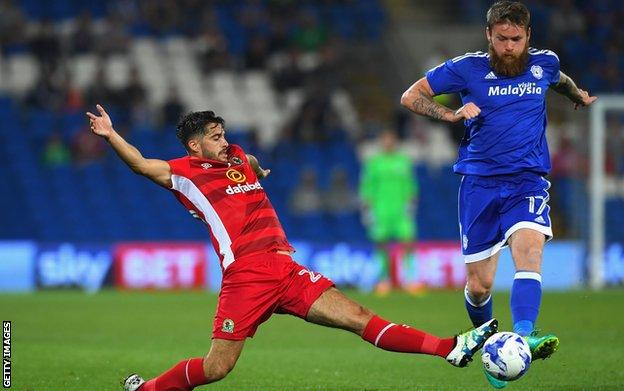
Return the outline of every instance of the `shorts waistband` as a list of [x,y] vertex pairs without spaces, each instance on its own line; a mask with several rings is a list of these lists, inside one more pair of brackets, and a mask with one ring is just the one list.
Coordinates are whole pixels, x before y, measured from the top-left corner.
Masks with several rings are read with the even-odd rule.
[[230,264],[226,270],[226,272],[230,270],[234,270],[245,265],[253,263],[260,261],[272,261],[289,262],[293,261],[290,253],[284,250],[278,250],[266,252],[247,255],[235,259],[235,261]]

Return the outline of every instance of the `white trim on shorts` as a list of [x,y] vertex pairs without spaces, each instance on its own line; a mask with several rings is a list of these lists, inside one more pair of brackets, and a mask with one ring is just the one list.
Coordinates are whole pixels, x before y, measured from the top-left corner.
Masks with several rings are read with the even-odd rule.
[[530,221],[522,221],[515,224],[507,230],[503,240],[495,244],[490,248],[477,253],[464,255],[464,259],[465,263],[471,263],[484,260],[494,255],[504,248],[508,246],[507,242],[509,237],[514,233],[520,229],[525,228],[531,229],[540,232],[546,236],[546,241],[549,241],[553,238],[552,227],[548,226],[544,226]]

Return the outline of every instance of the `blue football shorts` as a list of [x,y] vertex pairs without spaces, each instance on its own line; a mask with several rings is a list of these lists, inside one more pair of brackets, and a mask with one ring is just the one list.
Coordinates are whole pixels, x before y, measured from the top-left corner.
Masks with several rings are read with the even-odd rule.
[[511,235],[519,229],[526,228],[535,230],[544,234],[549,241],[553,237],[548,203],[550,182],[540,175],[532,172],[524,172],[516,174],[491,176],[486,177],[482,176],[466,175],[462,179],[459,191],[459,224],[462,248],[462,252],[467,263],[483,260],[495,254],[501,249],[507,246],[507,241]]

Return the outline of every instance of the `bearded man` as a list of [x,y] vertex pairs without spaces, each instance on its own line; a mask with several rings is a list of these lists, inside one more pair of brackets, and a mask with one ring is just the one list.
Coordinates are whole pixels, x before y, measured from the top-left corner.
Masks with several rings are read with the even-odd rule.
[[[578,88],[570,77],[560,71],[559,57],[550,50],[540,50],[529,47],[531,31],[529,10],[520,2],[498,1],[488,9],[485,33],[489,47],[488,53],[475,52],[456,57],[430,70],[401,96],[401,104],[415,113],[451,123],[463,120],[466,128],[453,171],[462,176],[459,192],[459,224],[462,249],[467,269],[467,281],[465,289],[465,305],[472,323],[477,326],[492,318],[493,307],[491,291],[501,249],[509,245],[516,271],[512,287],[510,304],[514,331],[528,340],[533,360],[549,358],[558,348],[559,340],[554,334],[538,336],[534,329],[541,302],[541,272],[542,254],[545,243],[553,237],[548,205],[550,184],[545,178],[551,167],[546,137],[546,93],[549,88],[569,98],[576,108],[591,105],[597,98]],[[459,92],[463,105],[457,111],[433,101],[435,95]],[[489,383],[497,389],[507,384],[486,374]]]

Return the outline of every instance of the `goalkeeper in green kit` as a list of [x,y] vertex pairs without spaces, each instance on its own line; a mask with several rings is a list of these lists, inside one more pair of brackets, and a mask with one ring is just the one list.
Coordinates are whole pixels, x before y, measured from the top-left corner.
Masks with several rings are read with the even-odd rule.
[[[414,175],[412,162],[409,156],[397,149],[397,135],[391,130],[384,130],[379,136],[381,151],[373,155],[364,162],[359,191],[369,238],[375,243],[376,257],[380,263],[381,275],[375,292],[383,296],[393,288],[400,287],[401,283],[397,271],[398,261],[405,259],[413,250],[413,243],[416,233],[416,228],[414,220],[415,210],[418,198],[418,185]],[[393,254],[392,245],[396,243],[400,245],[399,259],[392,259]]]

